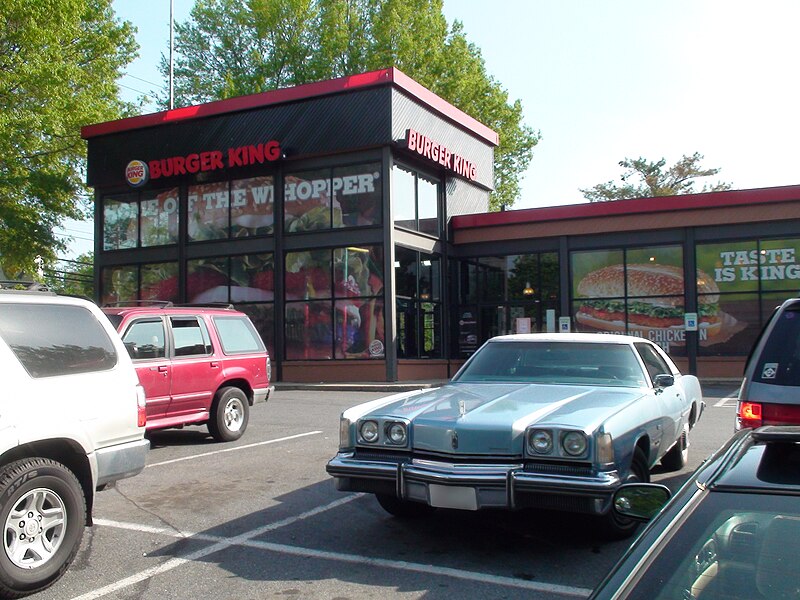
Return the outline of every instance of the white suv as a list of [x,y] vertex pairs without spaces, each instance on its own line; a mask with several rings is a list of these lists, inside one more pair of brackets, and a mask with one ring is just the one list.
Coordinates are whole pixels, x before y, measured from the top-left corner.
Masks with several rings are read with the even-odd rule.
[[0,398],[0,524],[3,528],[0,552],[0,597],[16,597],[41,590],[55,582],[64,573],[78,551],[85,526],[90,524],[95,491],[117,480],[137,474],[144,468],[150,441],[144,439],[146,419],[145,396],[129,356],[118,335],[102,312],[88,300],[55,295],[44,288],[19,290],[20,285],[0,281],[0,373],[4,390]]

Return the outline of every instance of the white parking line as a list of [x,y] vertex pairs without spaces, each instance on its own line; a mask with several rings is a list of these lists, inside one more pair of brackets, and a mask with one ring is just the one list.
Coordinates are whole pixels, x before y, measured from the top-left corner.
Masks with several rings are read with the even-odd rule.
[[212,543],[212,545],[181,557],[171,559],[161,565],[153,567],[109,585],[77,597],[72,600],[92,600],[118,591],[126,587],[227,548],[236,545],[307,558],[314,558],[440,576],[446,576],[464,580],[525,589],[538,592],[583,598],[592,593],[590,589],[538,582],[432,565],[376,558],[360,555],[318,550],[254,540],[252,538],[340,506],[363,495],[356,494],[292,517],[256,529],[232,538],[224,538],[200,533],[198,534],[99,519],[94,520],[99,525],[149,533],[157,533],[178,538],[190,537]]
[[[198,560],[208,555],[235,545],[241,544],[251,538],[337,507],[359,498],[360,494],[346,496],[326,505],[313,509],[302,514],[260,527],[231,538],[219,538],[215,536],[195,536],[201,539],[207,539],[216,543],[181,557],[173,558],[162,564],[145,570],[113,583],[76,597],[72,600],[90,600],[108,595],[135,584],[180,566],[186,563]],[[99,519],[94,521],[100,525],[140,531],[148,533],[161,532],[156,528]],[[172,537],[191,537],[182,532],[164,529],[163,533]]]
[[714,407],[722,407],[726,406],[727,401],[737,397],[738,395],[738,391],[736,391],[721,399],[721,400],[714,404]]
[[237,451],[264,445],[276,443],[322,433],[322,431],[313,431],[271,440],[264,441],[236,447],[228,448],[180,458],[168,460],[147,465],[146,468],[165,465],[223,453]]

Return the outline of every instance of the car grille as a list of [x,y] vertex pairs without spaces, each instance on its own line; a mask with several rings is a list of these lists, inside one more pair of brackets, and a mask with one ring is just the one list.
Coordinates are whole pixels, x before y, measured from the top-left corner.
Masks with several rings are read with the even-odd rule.
[[532,508],[589,514],[593,513],[593,504],[594,500],[587,498],[563,495],[534,494],[530,493],[521,493],[517,495],[516,504],[518,508]]
[[562,463],[547,463],[536,461],[538,462],[526,462],[524,466],[524,471],[530,473],[535,473],[559,475],[580,476],[588,477],[592,475],[592,469],[590,464],[584,463],[572,463],[568,464]]

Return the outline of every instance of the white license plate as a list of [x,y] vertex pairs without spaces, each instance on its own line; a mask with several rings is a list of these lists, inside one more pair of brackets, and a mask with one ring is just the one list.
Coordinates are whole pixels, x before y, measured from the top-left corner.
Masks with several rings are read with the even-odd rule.
[[471,510],[478,510],[476,490],[470,487],[466,487],[446,486],[434,484],[429,484],[429,490],[430,504],[435,507],[452,509]]

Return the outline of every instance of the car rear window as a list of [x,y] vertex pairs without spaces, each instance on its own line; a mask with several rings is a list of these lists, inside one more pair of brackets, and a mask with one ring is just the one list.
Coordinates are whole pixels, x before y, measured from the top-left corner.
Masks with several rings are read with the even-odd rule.
[[251,352],[261,352],[265,351],[265,347],[258,333],[255,328],[247,317],[240,317],[233,316],[229,317],[212,317],[220,339],[225,354],[231,354]]
[[800,306],[796,305],[789,307],[772,320],[772,328],[757,359],[753,373],[753,381],[768,384],[787,386],[800,386]]
[[91,311],[78,306],[49,304],[20,303],[16,304],[0,304],[0,333],[31,377],[38,378],[108,370],[117,364],[117,356],[114,345],[104,329]]

